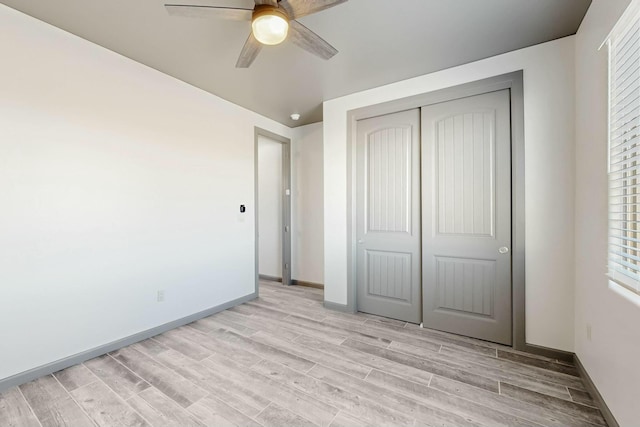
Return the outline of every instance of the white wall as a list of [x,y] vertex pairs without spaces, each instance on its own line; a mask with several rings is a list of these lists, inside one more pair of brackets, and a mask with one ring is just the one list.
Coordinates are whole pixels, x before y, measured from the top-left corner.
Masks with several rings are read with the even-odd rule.
[[[0,54],[0,262],[0,375],[1,379],[252,293],[254,289],[254,125],[290,138],[290,129],[53,27],[0,5]],[[166,302],[156,303],[157,289],[166,290]],[[247,214],[239,214],[239,204],[247,204]]]
[[321,122],[293,129],[292,154],[292,253],[292,277],[297,280],[324,284],[324,260],[323,187],[323,126]]
[[[628,4],[630,0],[594,0],[576,36],[576,191],[575,248],[576,254],[575,351],[619,423],[627,426],[638,425],[640,418],[638,399],[640,395],[640,366],[638,359],[640,352],[640,307],[608,288],[608,281],[606,277],[607,239],[607,49],[597,50]],[[588,341],[586,333],[587,325],[592,325],[592,338]]]
[[282,255],[283,195],[282,164],[283,147],[281,143],[274,141],[263,136],[258,136],[258,172],[259,180],[258,185],[259,207],[258,211],[259,231],[259,274],[282,278]]
[[573,306],[574,262],[573,241],[575,160],[574,155],[574,37],[568,37],[495,57],[324,102],[324,131],[325,285],[325,300],[340,304],[347,303],[347,176],[347,111],[366,106],[428,92],[506,73],[524,69],[525,146],[526,166],[526,339],[530,343],[569,351],[573,349]]

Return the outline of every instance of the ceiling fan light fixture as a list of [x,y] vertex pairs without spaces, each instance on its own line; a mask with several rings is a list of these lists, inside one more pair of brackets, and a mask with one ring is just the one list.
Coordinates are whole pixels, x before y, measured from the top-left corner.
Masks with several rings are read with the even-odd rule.
[[276,7],[266,5],[256,6],[253,14],[252,21],[252,31],[255,38],[261,43],[267,45],[276,45],[282,43],[287,37],[289,27],[288,16]]

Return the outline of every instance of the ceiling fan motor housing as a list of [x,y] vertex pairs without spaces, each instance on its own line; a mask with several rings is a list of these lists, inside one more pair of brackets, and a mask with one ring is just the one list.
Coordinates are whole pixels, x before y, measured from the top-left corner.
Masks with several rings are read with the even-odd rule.
[[281,17],[288,22],[290,19],[285,10],[276,6],[268,5],[265,4],[261,5],[255,5],[253,13],[252,20],[254,20],[261,16],[268,15],[276,15]]

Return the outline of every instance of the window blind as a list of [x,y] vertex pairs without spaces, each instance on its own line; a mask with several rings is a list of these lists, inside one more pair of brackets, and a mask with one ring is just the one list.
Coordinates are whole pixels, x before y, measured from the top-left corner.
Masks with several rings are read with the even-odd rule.
[[609,230],[608,273],[611,280],[635,292],[640,294],[640,12],[640,1],[634,0],[606,40],[609,48],[609,148],[608,165],[609,187]]

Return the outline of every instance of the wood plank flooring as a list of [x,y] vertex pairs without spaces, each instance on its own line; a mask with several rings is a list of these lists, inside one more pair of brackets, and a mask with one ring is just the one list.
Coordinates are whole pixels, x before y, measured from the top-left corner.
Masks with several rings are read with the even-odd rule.
[[0,426],[262,426],[266,427],[309,426],[607,426],[584,386],[574,365],[514,351],[508,347],[426,329],[395,320],[364,314],[346,314],[323,309],[322,290],[261,282],[259,299],[1,393],[0,394]]

